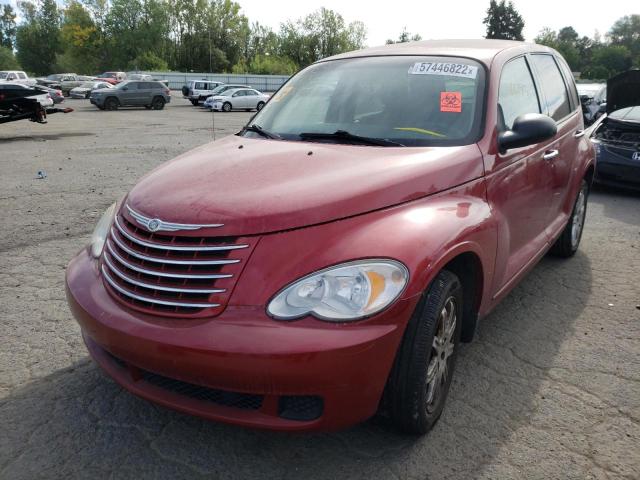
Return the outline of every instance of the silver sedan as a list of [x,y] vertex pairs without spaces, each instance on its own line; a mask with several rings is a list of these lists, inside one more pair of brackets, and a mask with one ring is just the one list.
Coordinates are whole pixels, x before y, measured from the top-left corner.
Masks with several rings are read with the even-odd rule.
[[261,110],[269,98],[269,96],[253,89],[247,88],[240,88],[226,91],[222,94],[214,97],[208,102],[212,103],[212,110],[219,111],[229,112],[233,110]]

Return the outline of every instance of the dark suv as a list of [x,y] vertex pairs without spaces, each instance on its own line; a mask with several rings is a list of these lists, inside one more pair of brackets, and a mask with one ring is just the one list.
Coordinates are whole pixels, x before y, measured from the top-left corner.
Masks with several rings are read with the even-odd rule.
[[167,86],[160,82],[156,81],[127,81],[119,84],[114,88],[92,90],[90,97],[90,102],[102,110],[116,110],[121,106],[143,106],[148,109],[160,110],[163,109],[165,104],[171,101],[170,91]]

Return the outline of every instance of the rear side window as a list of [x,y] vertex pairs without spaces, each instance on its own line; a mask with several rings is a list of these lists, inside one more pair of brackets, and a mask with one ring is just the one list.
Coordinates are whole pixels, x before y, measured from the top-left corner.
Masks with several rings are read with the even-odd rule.
[[541,113],[538,96],[532,76],[527,63],[524,57],[519,57],[507,63],[503,69],[500,81],[498,104],[504,120],[504,127],[511,129],[514,121],[518,116],[528,113]]
[[566,86],[554,58],[551,55],[537,54],[531,57],[540,81],[542,89],[544,93],[548,115],[552,117],[556,121],[560,120],[571,113],[571,109]]
[[21,72],[20,73],[19,71],[18,76],[21,79],[25,79],[27,78],[25,74]]
[[205,83],[201,82],[196,82],[195,85],[195,89],[204,90],[206,86]]
[[566,62],[560,59],[555,59],[564,74],[566,83],[568,87],[570,96],[572,101],[572,106],[574,110],[580,105],[580,103],[574,78],[570,68]]

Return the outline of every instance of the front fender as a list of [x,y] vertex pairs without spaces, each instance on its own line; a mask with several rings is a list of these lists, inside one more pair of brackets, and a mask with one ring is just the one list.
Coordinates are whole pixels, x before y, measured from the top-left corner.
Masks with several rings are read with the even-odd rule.
[[[483,285],[491,285],[496,251],[496,226],[485,198],[484,179],[478,179],[458,188],[393,207],[329,223],[263,236],[254,250],[231,297],[230,305],[239,306],[265,305],[282,288],[297,279],[328,266],[363,258],[394,258],[404,263],[409,269],[410,281],[401,298],[410,298],[423,292],[440,269],[460,254],[470,252],[476,255],[481,264]],[[488,294],[484,291],[480,305],[486,305]]]

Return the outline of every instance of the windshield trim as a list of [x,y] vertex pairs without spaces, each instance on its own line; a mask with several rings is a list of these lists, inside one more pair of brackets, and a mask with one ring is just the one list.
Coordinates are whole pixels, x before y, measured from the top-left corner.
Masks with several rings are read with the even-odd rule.
[[[400,148],[429,148],[443,146],[447,147],[452,146],[464,146],[478,143],[485,136],[486,123],[486,119],[488,108],[487,104],[489,93],[490,71],[489,67],[481,60],[467,55],[439,54],[433,54],[400,53],[396,54],[379,54],[357,55],[335,58],[331,57],[319,60],[298,71],[287,79],[269,98],[268,102],[277,95],[279,91],[287,86],[293,79],[312,66],[324,63],[353,60],[368,58],[397,57],[428,57],[464,59],[474,62],[482,69],[483,75],[483,86],[478,99],[482,101],[481,108],[478,110],[479,120],[467,137],[454,145],[448,144],[440,145],[436,142],[426,145],[408,145]],[[302,142],[307,142],[307,140],[290,138],[283,136],[279,141]],[[245,126],[254,121],[261,111],[258,111]],[[256,135],[256,138],[264,140],[272,140]],[[380,148],[373,146],[363,145],[363,147],[376,148]],[[244,126],[243,129],[238,134],[244,133]]]

